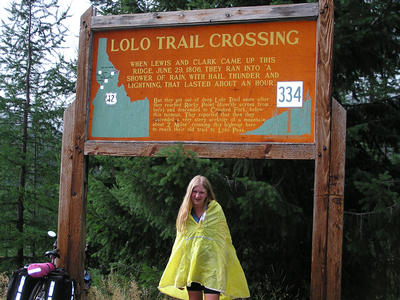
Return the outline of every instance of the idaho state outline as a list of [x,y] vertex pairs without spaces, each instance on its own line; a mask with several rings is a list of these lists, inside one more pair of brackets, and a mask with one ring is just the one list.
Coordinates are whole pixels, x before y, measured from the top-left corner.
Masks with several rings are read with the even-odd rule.
[[[99,38],[96,74],[96,80],[100,86],[92,102],[93,108],[91,132],[91,137],[108,138],[118,138],[145,137],[149,137],[149,100],[146,98],[142,100],[136,100],[132,102],[130,98],[127,94],[124,85],[118,86],[119,72],[110,61],[107,52],[107,38]],[[108,102],[106,97],[114,99]]]

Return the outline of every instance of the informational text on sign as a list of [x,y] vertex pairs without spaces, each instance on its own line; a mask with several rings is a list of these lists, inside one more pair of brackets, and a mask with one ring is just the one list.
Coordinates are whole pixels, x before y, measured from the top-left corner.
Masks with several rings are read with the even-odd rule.
[[133,141],[181,141],[251,143],[266,142],[289,143],[314,143],[316,47],[316,21],[283,21],[239,24],[210,25],[157,28],[142,28],[94,32],[91,81],[88,136],[88,140]]

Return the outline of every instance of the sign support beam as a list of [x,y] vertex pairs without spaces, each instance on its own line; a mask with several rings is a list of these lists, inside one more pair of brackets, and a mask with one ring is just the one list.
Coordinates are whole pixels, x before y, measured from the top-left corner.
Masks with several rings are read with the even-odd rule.
[[331,99],[332,83],[331,79],[333,51],[333,30],[334,26],[333,17],[334,9],[333,0],[319,0],[319,9],[317,43],[317,55],[316,118],[315,132],[316,142],[315,175],[314,190],[314,209],[313,226],[312,249],[311,284],[311,300],[327,299],[327,272],[328,250],[328,237],[330,228],[328,226],[330,191],[330,179],[332,164],[331,158],[332,152],[332,141],[331,137],[332,121],[332,106]]
[[332,121],[331,144],[330,171],[328,216],[327,227],[328,229],[327,238],[327,300],[341,299],[341,278],[342,256],[343,217],[344,211],[344,187],[345,173],[346,131],[346,110],[333,98],[332,107]]
[[84,271],[84,267],[86,239],[86,217],[87,195],[87,158],[84,154],[86,111],[86,107],[89,58],[90,32],[90,23],[94,8],[90,8],[82,15],[81,20],[78,61],[78,66],[77,97],[75,101],[64,113],[64,129],[62,150],[59,201],[58,242],[58,247],[60,254],[60,258],[57,262],[57,267],[63,267],[76,282],[76,287],[77,299],[85,299],[85,294],[83,293],[84,281],[83,277]]

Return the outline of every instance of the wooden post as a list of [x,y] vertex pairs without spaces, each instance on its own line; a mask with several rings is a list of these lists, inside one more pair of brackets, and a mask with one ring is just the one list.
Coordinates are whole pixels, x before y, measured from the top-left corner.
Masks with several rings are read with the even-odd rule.
[[57,262],[58,267],[64,267],[70,275],[77,282],[76,292],[78,300],[86,298],[83,292],[84,282],[84,256],[86,233],[86,214],[87,166],[84,151],[86,115],[86,102],[88,94],[87,86],[90,36],[90,21],[94,10],[90,8],[81,16],[81,24],[79,44],[78,65],[77,97],[75,101],[66,111],[64,115],[64,127],[61,169],[60,188],[58,232],[58,246],[61,258]]
[[62,139],[61,160],[60,179],[59,201],[58,224],[58,238],[57,242],[60,253],[60,257],[57,261],[57,267],[65,267],[67,259],[69,241],[70,219],[71,196],[72,166],[72,160],[74,152],[73,145],[73,136],[74,112],[74,103],[64,111],[64,117],[63,119],[64,127]]
[[328,187],[328,194],[321,197],[315,198],[319,203],[318,210],[314,206],[314,227],[312,263],[311,299],[316,299],[339,300],[341,297],[341,279],[342,257],[343,224],[344,202],[344,194],[346,134],[346,112],[342,106],[335,100],[332,101],[332,114],[329,162],[330,166],[329,170]]
[[[60,257],[57,261],[57,267],[61,267],[65,268],[72,278],[76,281],[77,285],[76,291],[79,298],[84,285],[83,276],[85,237],[86,202],[85,187],[85,164],[82,160],[83,155],[78,155],[79,150],[75,149],[74,138],[75,111],[76,101],[64,112],[64,126],[62,146],[60,180],[59,203],[58,232],[58,248],[60,253]],[[80,194],[73,192],[72,186],[77,184],[77,180],[82,181],[82,186]],[[79,169],[74,169],[73,160],[80,160],[82,164]]]
[[328,222],[329,190],[329,179],[331,164],[331,91],[332,87],[331,83],[333,44],[333,17],[334,9],[333,0],[319,0],[319,9],[317,43],[318,47],[317,52],[317,69],[316,106],[316,131],[315,135],[316,139],[315,176],[314,191],[314,208],[313,227],[312,250],[311,283],[311,300],[317,300],[326,299],[327,295],[326,284],[327,286],[327,244]]
[[344,208],[344,181],[345,177],[346,123],[346,112],[342,106],[334,99],[332,103],[331,155],[331,163],[329,185],[328,225],[327,242],[327,300],[338,300],[341,296],[341,279],[342,257],[343,218]]

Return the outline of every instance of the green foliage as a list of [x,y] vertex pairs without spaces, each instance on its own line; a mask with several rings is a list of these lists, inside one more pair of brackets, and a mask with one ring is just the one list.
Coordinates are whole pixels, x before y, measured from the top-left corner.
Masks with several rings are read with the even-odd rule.
[[343,267],[342,294],[345,299],[399,299],[400,290],[395,278],[399,278],[400,261],[398,261],[400,237],[398,233],[399,223],[396,217],[400,213],[398,184],[400,172],[400,165],[397,159],[400,145],[399,119],[400,115],[399,95],[400,83],[398,79],[399,73],[399,16],[397,12],[400,8],[400,1],[349,1],[344,0],[335,2],[334,96],[346,104],[347,114],[347,149],[346,154],[345,219],[343,253]]
[[335,2],[335,32],[334,55],[334,96],[343,101],[373,102],[382,100],[392,93],[398,96],[399,84],[399,72],[400,58],[398,49],[400,48],[399,32],[400,28],[400,17],[398,13],[400,9],[400,4],[399,0],[377,1],[359,1],[342,0]]
[[[349,228],[346,232],[345,239],[344,259],[352,257],[344,262],[347,266],[343,269],[354,271],[344,273],[344,286],[355,284],[354,280],[362,284],[364,288],[357,291],[357,295],[351,295],[356,299],[362,299],[373,296],[377,299],[397,299],[399,291],[397,279],[400,275],[400,262],[398,258],[400,254],[400,235],[398,229],[400,225],[400,199],[396,181],[387,171],[375,176],[369,172],[359,171],[355,176],[354,184],[356,189],[360,194],[359,204],[361,212],[346,212],[346,223]],[[358,274],[356,280],[350,273]]]
[[400,264],[399,251],[400,236],[398,229],[400,225],[398,216],[400,212],[399,197],[400,190],[398,184],[399,180],[400,168],[398,157],[400,141],[399,126],[400,109],[398,96],[389,99],[368,103],[348,105],[347,153],[345,201],[346,207],[343,258],[343,294],[350,299],[363,299],[367,298],[386,299],[398,299],[400,291],[395,279],[399,277]]
[[45,243],[47,229],[55,230],[57,225],[59,166],[59,158],[61,147],[61,120],[64,107],[62,99],[70,94],[74,87],[73,73],[68,65],[62,58],[58,59],[58,51],[64,39],[66,28],[62,25],[67,16],[66,12],[57,11],[57,1],[37,0],[39,1],[13,1],[8,8],[8,20],[3,20],[0,39],[0,161],[0,200],[3,210],[0,226],[3,229],[0,234],[0,254],[1,258],[0,270],[9,270],[25,263],[25,258],[32,259],[42,255],[43,251],[51,247],[51,243]]
[[[137,282],[149,287],[156,287],[169,256],[175,235],[175,222],[177,213],[190,179],[198,174],[206,175],[213,184],[217,199],[224,209],[238,254],[253,289],[256,289],[257,283],[265,275],[265,267],[278,260],[292,280],[294,261],[290,257],[298,249],[293,247],[293,242],[300,248],[303,238],[298,242],[300,229],[304,220],[303,209],[297,205],[283,200],[277,188],[265,182],[245,177],[230,178],[231,169],[226,167],[230,161],[201,159],[193,152],[184,150],[182,146],[163,148],[154,158],[105,158],[97,157],[91,161],[92,165],[89,183],[88,232],[89,242],[94,250],[93,259],[106,274],[111,269],[125,276],[133,276]],[[262,259],[253,259],[263,253]],[[301,279],[297,284],[304,285]],[[299,230],[292,230],[293,226]],[[282,256],[277,260],[278,255]]]
[[[91,238],[95,238],[94,242],[101,244],[103,249],[97,255],[105,260],[127,262],[130,266],[135,258],[131,255],[136,252],[139,257],[149,257],[151,263],[158,266],[166,260],[165,253],[158,253],[158,247],[164,247],[169,248],[175,235],[175,219],[189,179],[200,173],[207,175],[212,178],[216,176],[216,170],[209,160],[199,160],[193,152],[184,151],[182,147],[162,150],[157,158],[120,158],[116,159],[100,158],[95,163],[102,162],[99,168],[93,167],[89,182],[89,202],[93,204],[89,207],[88,222],[88,231]],[[168,154],[167,159],[161,156]],[[137,236],[139,232],[145,235]],[[113,169],[111,174],[109,168]]]

